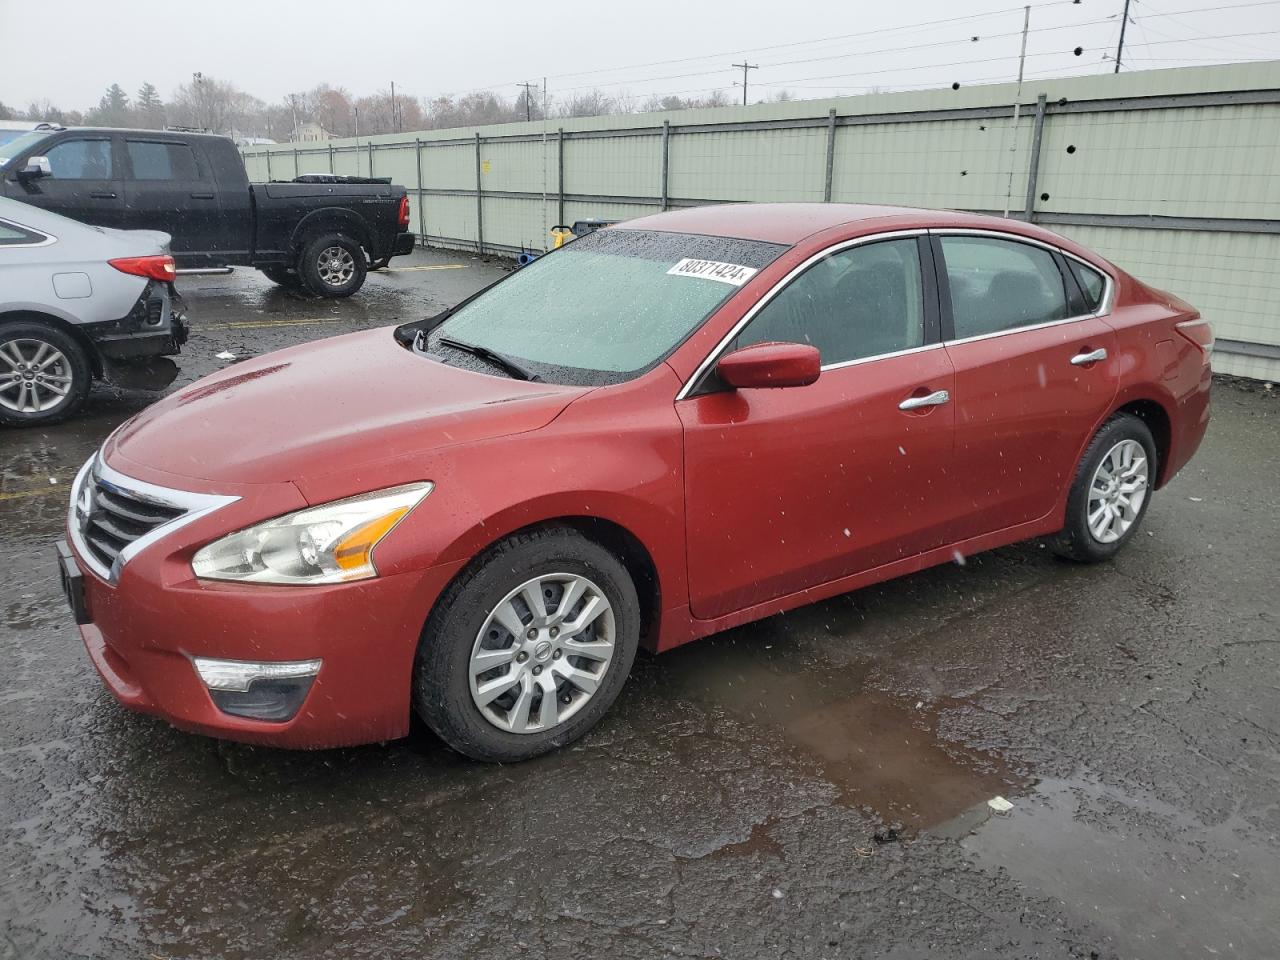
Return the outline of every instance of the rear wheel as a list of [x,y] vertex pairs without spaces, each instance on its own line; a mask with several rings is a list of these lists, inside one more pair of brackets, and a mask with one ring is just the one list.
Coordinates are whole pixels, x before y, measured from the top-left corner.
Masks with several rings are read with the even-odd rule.
[[92,379],[92,369],[85,351],[72,336],[56,328],[33,322],[0,322],[0,424],[30,426],[54,424],[69,417],[81,407],[88,395]]
[[624,566],[608,550],[569,529],[547,529],[509,538],[484,553],[441,597],[424,630],[415,668],[415,706],[426,724],[455,750],[480,761],[507,762],[527,759],[572,742],[596,724],[617,697],[630,670],[639,640],[639,605],[634,585]]
[[348,297],[358,291],[365,281],[367,270],[367,259],[361,246],[349,236],[339,233],[330,233],[315,237],[304,245],[299,258],[298,273],[307,289],[318,296],[334,298]]
[[1054,548],[1062,556],[1082,562],[1098,562],[1112,558],[1138,531],[1150,501],[1151,487],[1157,475],[1158,458],[1155,444],[1147,425],[1134,414],[1119,413],[1108,420],[1093,438],[1080,462],[1068,499],[1065,527],[1055,538]]

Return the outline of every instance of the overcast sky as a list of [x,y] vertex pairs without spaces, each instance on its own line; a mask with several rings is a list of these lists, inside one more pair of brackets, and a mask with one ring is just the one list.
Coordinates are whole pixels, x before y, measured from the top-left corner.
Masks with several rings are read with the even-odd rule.
[[[387,89],[390,82],[418,97],[489,87],[510,98],[518,81],[547,82],[553,98],[597,86],[611,93],[700,95],[718,87],[739,98],[734,61],[760,64],[750,75],[752,101],[782,89],[803,98],[864,92],[869,87],[897,89],[1015,79],[1023,8],[996,0],[902,0],[874,3],[863,0],[643,0],[639,3],[573,0],[441,4],[427,0],[224,0],[219,4],[125,0],[57,0],[33,7],[30,0],[0,0],[0,101],[14,108],[45,99],[65,109],[86,109],[115,81],[131,94],[148,80],[166,97],[197,70],[271,102],[326,81],[359,96]],[[1134,69],[1280,57],[1280,0],[1157,0],[1156,5],[1133,0],[1124,64]],[[1123,0],[1060,0],[1032,5],[1026,70],[1030,78],[1111,71]]]

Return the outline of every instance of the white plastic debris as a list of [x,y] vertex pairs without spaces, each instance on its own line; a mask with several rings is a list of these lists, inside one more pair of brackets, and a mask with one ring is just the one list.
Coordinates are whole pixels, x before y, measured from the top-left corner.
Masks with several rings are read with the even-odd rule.
[[1188,497],[1189,501],[1196,503],[1203,502],[1203,498],[1191,496],[1192,497]]
[[57,485],[59,481],[56,477],[50,477],[49,480],[50,485]]
[[772,895],[774,899],[782,899],[783,895],[781,890],[776,888],[772,891]]
[[236,359],[235,355],[228,351],[224,351],[215,355],[216,358],[222,360],[227,361]]
[[1003,814],[1008,812],[1013,809],[1013,804],[1002,796],[997,795],[987,801],[989,807],[995,812],[999,814]]

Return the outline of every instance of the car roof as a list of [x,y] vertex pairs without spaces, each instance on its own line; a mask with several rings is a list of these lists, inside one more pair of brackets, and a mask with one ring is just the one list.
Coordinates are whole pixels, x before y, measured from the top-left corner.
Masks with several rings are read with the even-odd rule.
[[941,227],[997,230],[1029,236],[1064,246],[1064,238],[1024,222],[995,216],[954,211],[883,205],[840,203],[735,203],[706,205],[631,219],[609,229],[647,230],[720,236],[793,245],[813,235],[835,227],[860,224],[871,230]]

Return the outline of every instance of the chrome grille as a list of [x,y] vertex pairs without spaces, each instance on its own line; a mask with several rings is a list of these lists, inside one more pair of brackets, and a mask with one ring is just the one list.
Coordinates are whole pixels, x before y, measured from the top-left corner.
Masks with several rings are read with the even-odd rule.
[[186,513],[184,509],[143,499],[138,494],[107,483],[100,476],[90,476],[86,486],[88,494],[88,509],[82,521],[81,532],[89,551],[98,562],[110,569],[120,554],[128,545]]
[[235,502],[239,497],[196,493],[164,487],[131,478],[107,466],[100,455],[95,455],[80,471],[74,484],[69,519],[71,538],[78,556],[105,580],[115,581],[120,569],[130,558],[153,542],[212,511]]

